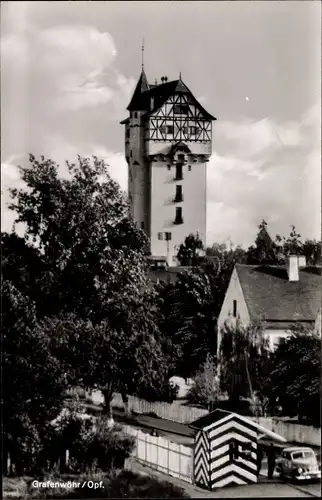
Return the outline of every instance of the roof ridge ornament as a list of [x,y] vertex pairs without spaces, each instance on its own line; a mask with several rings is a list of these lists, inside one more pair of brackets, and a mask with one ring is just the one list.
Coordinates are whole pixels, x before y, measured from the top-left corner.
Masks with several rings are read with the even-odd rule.
[[141,66],[143,72],[144,69],[144,57],[145,41],[143,37],[142,42],[142,47],[141,52],[142,50],[142,55]]

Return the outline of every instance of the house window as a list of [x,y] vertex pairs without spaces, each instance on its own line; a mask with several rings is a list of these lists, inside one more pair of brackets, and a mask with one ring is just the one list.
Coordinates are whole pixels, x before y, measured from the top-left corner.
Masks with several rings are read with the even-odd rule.
[[172,233],[170,232],[165,232],[165,240],[167,241],[171,241],[172,237]]
[[158,240],[163,240],[163,232],[158,232],[157,236],[158,234]]
[[233,300],[233,317],[236,318],[237,316],[237,300]]
[[145,224],[144,226],[144,221],[142,221],[140,225],[142,230],[143,228],[144,230]]
[[183,165],[181,163],[177,163],[179,164],[176,164],[176,171],[175,180],[182,180],[183,178]]
[[184,104],[175,104],[173,110],[175,115],[176,114],[187,114],[188,112],[188,105]]
[[138,115],[138,113],[136,111],[134,114],[134,118],[136,119]]
[[179,202],[183,201],[182,189],[182,185],[176,185],[176,189],[175,202]]
[[166,128],[166,133],[169,134],[173,134],[174,132],[174,127],[172,125],[168,125]]
[[183,222],[182,211],[182,207],[177,207],[176,209],[175,224],[182,224]]

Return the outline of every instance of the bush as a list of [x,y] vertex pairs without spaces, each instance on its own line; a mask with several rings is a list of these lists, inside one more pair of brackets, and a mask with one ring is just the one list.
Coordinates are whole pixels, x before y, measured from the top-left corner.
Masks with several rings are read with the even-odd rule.
[[105,420],[100,419],[97,424],[97,428],[89,444],[88,451],[88,456],[89,460],[88,465],[92,467],[93,461],[96,461],[97,467],[104,471],[114,468],[123,468],[125,460],[130,456],[134,448],[135,440],[133,436],[130,436],[123,432],[122,428],[118,426],[115,426],[111,429],[107,427]]

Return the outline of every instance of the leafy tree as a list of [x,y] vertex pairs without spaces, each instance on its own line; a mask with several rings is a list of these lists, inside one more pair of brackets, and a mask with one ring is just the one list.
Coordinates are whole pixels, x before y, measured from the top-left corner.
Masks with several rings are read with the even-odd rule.
[[[27,189],[11,189],[12,202],[10,208],[17,212],[16,223],[23,222],[26,227],[26,242],[22,243],[15,234],[6,237],[6,273],[11,277],[16,261],[22,270],[25,280],[16,280],[29,297],[35,298],[37,317],[43,320],[40,325],[52,339],[60,339],[61,345],[53,342],[51,346],[65,367],[69,384],[76,380],[88,388],[100,387],[105,397],[106,411],[110,411],[110,404],[114,391],[121,390],[125,399],[126,392],[131,392],[139,384],[159,384],[165,372],[160,344],[159,334],[154,314],[156,310],[153,294],[148,290],[147,267],[145,256],[146,236],[131,219],[127,202],[117,183],[112,180],[103,161],[95,157],[91,159],[78,157],[77,164],[67,162],[68,178],[60,178],[58,164],[41,156],[40,161],[30,154],[30,166],[20,170]],[[31,265],[26,266],[26,254],[31,254],[41,270],[40,277],[30,282],[32,286],[28,288],[28,276],[32,273]],[[19,241],[19,256],[10,257],[10,250]]]
[[3,395],[3,429],[5,437],[4,448],[6,452],[10,452],[21,474],[27,463],[29,467],[36,458],[41,445],[41,441],[39,433],[44,426],[61,411],[67,386],[67,381],[59,361],[52,353],[50,347],[50,339],[39,326],[37,322],[35,306],[28,298],[24,296],[8,281],[4,280],[2,284],[2,312],[3,354],[2,359],[3,365],[3,377],[6,386]]
[[183,273],[179,273],[176,283],[164,285],[162,306],[163,312],[160,327],[165,342],[168,359],[172,357],[175,362],[172,366],[173,374],[181,375],[186,378],[191,377],[205,360],[208,352],[216,353],[216,318],[214,314],[214,298],[212,277],[201,270],[194,269]]
[[258,324],[254,324],[244,327],[237,321],[235,326],[226,324],[222,332],[222,341],[220,347],[220,383],[222,391],[227,392],[231,401],[238,403],[240,397],[250,398],[255,407],[262,398],[263,388],[265,387],[268,367],[268,362],[270,355],[268,340],[264,337],[262,325]]
[[206,360],[202,366],[197,372],[194,378],[194,382],[188,393],[188,399],[192,402],[201,404],[212,411],[215,401],[217,403],[220,392],[217,364],[213,356],[208,354]]
[[262,265],[260,264],[274,265],[279,264],[279,257],[277,245],[273,241],[270,236],[267,230],[267,222],[263,219],[258,228],[259,230],[255,240],[255,245],[249,246],[247,253],[247,264],[254,265]]
[[177,257],[181,266],[195,266],[199,265],[201,261],[201,257],[203,253],[203,243],[199,237],[198,232],[196,235],[192,234],[188,235],[185,239],[184,243],[180,245],[178,250]]
[[42,156],[39,161],[30,155],[31,166],[20,170],[22,178],[25,182],[27,189],[11,189],[11,196],[13,201],[9,207],[17,213],[16,223],[23,222],[26,226],[26,240],[37,244],[42,257],[43,273],[46,284],[42,291],[47,294],[48,300],[36,309],[39,316],[52,316],[63,313],[75,313],[79,317],[91,319],[94,323],[99,322],[107,316],[118,316],[118,304],[122,302],[124,297],[139,293],[146,280],[146,263],[144,258],[145,236],[129,217],[128,204],[117,183],[112,180],[103,161],[95,157],[91,159],[78,157],[78,164],[66,163],[69,176],[66,180],[59,176],[58,165],[53,161]]
[[[52,350],[61,361],[68,376],[69,385],[78,385],[90,389],[98,389],[103,393],[105,401],[105,411],[112,420],[112,400],[115,392],[120,392],[124,395],[133,393],[137,387],[149,385],[156,390],[163,384],[167,374],[167,368],[164,362],[164,358],[158,338],[158,331],[155,327],[142,297],[141,302],[136,304],[137,309],[143,308],[145,312],[139,311],[133,319],[130,315],[122,321],[122,328],[115,329],[113,325],[107,320],[95,325],[89,320],[78,319],[74,316],[58,318],[46,318],[42,323],[42,327],[46,333],[52,340]],[[133,308],[129,307],[129,312]]]
[[305,329],[300,329],[295,331],[287,338],[281,340],[271,359],[268,384],[265,392],[270,401],[270,405],[272,408],[277,405],[282,406],[284,416],[285,415],[291,416],[299,414],[300,418],[306,417],[318,426],[320,422],[321,374],[321,339],[316,334]]
[[312,266],[321,266],[321,242],[314,240],[307,239],[304,243],[302,249],[303,254],[306,258],[306,261],[307,265]]

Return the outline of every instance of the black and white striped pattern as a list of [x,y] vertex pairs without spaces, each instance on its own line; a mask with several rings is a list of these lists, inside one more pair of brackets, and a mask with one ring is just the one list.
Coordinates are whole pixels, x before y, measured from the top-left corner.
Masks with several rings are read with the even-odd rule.
[[[258,431],[256,425],[251,421],[241,416],[234,414],[228,414],[227,416],[207,426],[199,432],[196,437],[195,460],[195,482],[208,487],[210,489],[226,486],[233,484],[247,484],[257,482],[257,437]],[[230,447],[232,443],[239,448],[239,458],[232,457],[230,451]]]
[[209,462],[210,458],[208,437],[206,433],[202,431],[199,431],[196,436],[195,442],[194,461],[194,477],[195,483],[202,487],[209,487]]

